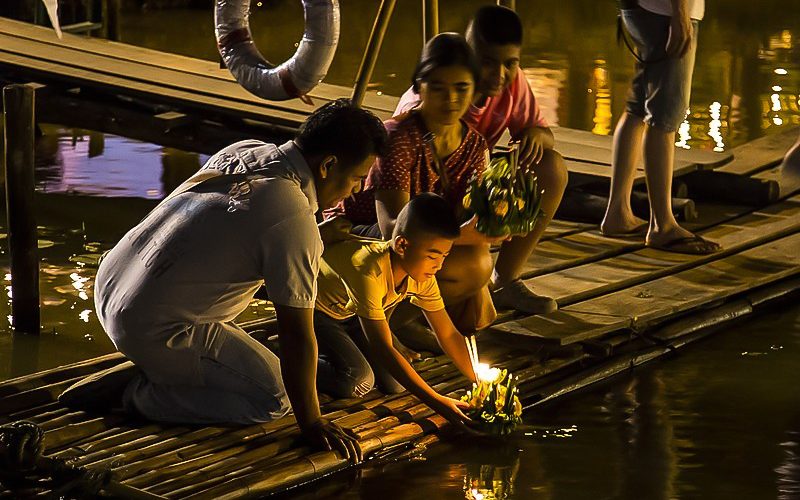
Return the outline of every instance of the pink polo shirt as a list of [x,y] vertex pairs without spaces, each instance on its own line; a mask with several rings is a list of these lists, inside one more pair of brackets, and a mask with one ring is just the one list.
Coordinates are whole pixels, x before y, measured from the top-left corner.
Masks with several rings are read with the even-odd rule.
[[[481,133],[486,140],[490,148],[493,148],[507,127],[512,138],[516,140],[523,130],[530,127],[548,127],[526,78],[521,69],[517,71],[516,79],[499,96],[487,98],[484,107],[470,106],[463,120]],[[420,97],[410,88],[401,97],[394,114],[397,116],[414,108],[420,104]]]

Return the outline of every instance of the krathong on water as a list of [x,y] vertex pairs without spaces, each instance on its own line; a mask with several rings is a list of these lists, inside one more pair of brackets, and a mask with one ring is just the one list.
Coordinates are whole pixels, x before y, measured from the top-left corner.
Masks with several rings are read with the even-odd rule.
[[522,408],[518,396],[518,388],[514,382],[514,377],[507,370],[489,366],[487,363],[479,363],[475,336],[466,338],[468,350],[477,380],[461,399],[470,405],[466,415],[479,424],[485,432],[498,436],[510,434],[521,421]]
[[481,176],[473,177],[463,200],[464,208],[477,216],[476,230],[491,237],[518,234],[530,233],[541,214],[541,196],[544,191],[538,189],[537,179],[533,173],[517,167],[517,151],[514,147],[508,157],[493,158]]

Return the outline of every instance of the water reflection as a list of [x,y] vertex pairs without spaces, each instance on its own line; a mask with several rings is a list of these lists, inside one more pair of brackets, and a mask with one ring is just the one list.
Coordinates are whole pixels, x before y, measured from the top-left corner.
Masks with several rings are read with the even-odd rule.
[[[481,443],[467,437],[434,446],[416,460],[366,469],[348,485],[338,478],[303,492],[299,498],[381,498],[385,500],[426,498],[605,499],[657,500],[679,498],[727,499],[732,498],[797,498],[800,493],[800,397],[792,374],[800,372],[800,308],[795,304],[791,307],[739,325],[679,352],[670,359],[637,370],[525,413],[526,427],[506,442]],[[334,482],[341,488],[333,496],[322,494]],[[744,351],[762,355],[741,356]]]

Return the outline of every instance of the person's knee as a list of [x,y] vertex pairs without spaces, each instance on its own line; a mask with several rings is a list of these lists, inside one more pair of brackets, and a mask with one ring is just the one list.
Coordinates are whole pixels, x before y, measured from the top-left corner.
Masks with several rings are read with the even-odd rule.
[[464,246],[455,247],[445,261],[444,266],[437,277],[443,280],[447,280],[466,284],[473,284],[472,288],[479,289],[489,280],[493,266],[492,259],[487,247],[474,245]]
[[365,396],[375,385],[375,377],[371,368],[366,363],[365,366],[355,367],[340,378],[340,382],[336,397],[349,398],[353,397],[358,398]]
[[568,180],[568,170],[564,159],[561,154],[553,150],[545,150],[543,157],[535,169],[536,174],[538,178],[538,184],[540,188],[554,195],[561,196],[566,188]]

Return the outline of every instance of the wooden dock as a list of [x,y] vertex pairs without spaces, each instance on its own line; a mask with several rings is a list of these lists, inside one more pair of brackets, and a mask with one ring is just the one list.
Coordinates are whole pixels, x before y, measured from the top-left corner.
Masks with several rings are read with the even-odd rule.
[[[624,371],[702,337],[800,288],[800,203],[799,186],[784,184],[780,201],[760,208],[731,204],[699,203],[701,218],[690,227],[723,244],[725,251],[711,256],[677,255],[644,248],[640,241],[601,237],[594,225],[554,221],[524,276],[537,291],[555,296],[562,309],[546,316],[523,317],[505,312],[491,330],[478,337],[482,358],[514,372],[520,378],[523,401],[529,408],[567,392]],[[116,496],[135,498],[254,498],[282,492],[352,466],[334,452],[313,453],[302,443],[292,415],[266,424],[243,427],[190,427],[138,421],[124,415],[74,411],[56,402],[59,392],[84,376],[125,361],[121,355],[113,354],[0,383],[0,423],[29,420],[44,429],[44,454],[54,459],[69,459],[73,467],[108,473],[112,481],[104,486]],[[322,394],[323,410],[327,417],[358,433],[370,463],[404,454],[417,453],[445,436],[443,420],[407,393],[387,397],[374,390],[362,399],[332,400]],[[437,391],[457,396],[467,383],[443,356],[416,362],[416,368]],[[757,168],[754,175],[780,179],[775,167]],[[772,163],[767,148],[755,157]],[[270,328],[271,319],[246,328]],[[746,146],[757,153],[759,142]]]
[[[523,403],[530,408],[673,351],[800,289],[800,187],[781,177],[776,164],[798,135],[797,129],[749,143],[724,154],[679,150],[678,169],[688,177],[714,169],[752,183],[772,182],[777,189],[769,204],[721,202],[687,180],[689,193],[697,188],[698,219],[687,226],[723,244],[724,252],[708,256],[687,256],[647,249],[640,240],[601,237],[595,225],[554,220],[523,276],[536,291],[557,297],[561,310],[544,316],[525,317],[504,311],[494,326],[479,337],[481,359],[511,370],[519,379]],[[72,410],[56,402],[61,391],[82,377],[124,362],[119,353],[0,382],[0,424],[27,419],[44,429],[44,457],[38,464],[45,469],[66,459],[74,470],[102,472],[106,481],[94,482],[112,496],[134,498],[255,498],[280,493],[352,466],[334,452],[313,453],[303,444],[292,415],[266,424],[242,427],[195,427],[149,423],[120,414],[101,414]],[[61,43],[47,30],[0,18],[0,66],[3,80],[42,82],[44,103],[65,99],[84,107],[100,97],[125,119],[140,119],[144,109],[152,109],[152,120],[171,123],[167,130],[190,129],[198,141],[197,130],[220,131],[225,123],[242,136],[293,129],[311,109],[299,102],[265,103],[247,94],[213,63],[67,35]],[[448,436],[445,422],[408,393],[385,397],[375,389],[361,399],[335,400],[321,394],[323,414],[357,433],[370,463],[415,453]],[[608,178],[611,139],[568,129],[556,129],[557,146],[568,160],[571,177]],[[431,357],[414,365],[436,391],[457,396],[467,384],[445,357]],[[385,118],[394,109],[394,99],[371,96],[366,104]],[[347,93],[347,89],[322,86],[313,96],[318,103]],[[243,325],[246,329],[270,332],[273,319]],[[41,495],[53,487],[43,484]]]

